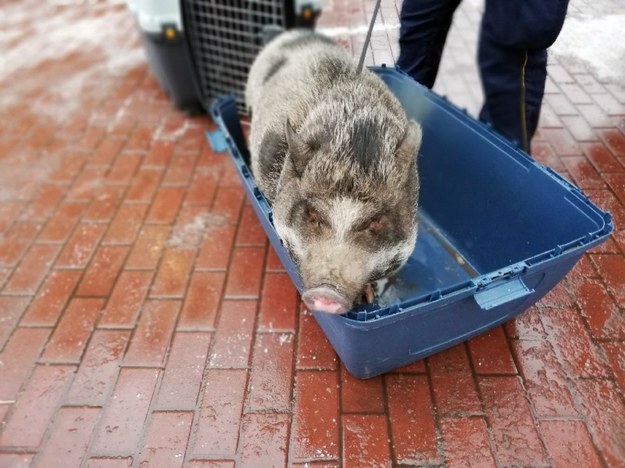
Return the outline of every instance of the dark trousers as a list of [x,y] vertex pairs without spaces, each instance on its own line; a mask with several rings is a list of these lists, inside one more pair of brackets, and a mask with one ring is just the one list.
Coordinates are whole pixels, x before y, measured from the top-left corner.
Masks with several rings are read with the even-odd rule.
[[[481,26],[478,51],[478,63],[485,97],[485,101],[479,116],[480,120],[491,123],[495,129],[528,151],[530,141],[537,128],[547,72],[547,48],[552,45],[561,30],[569,0],[487,0]],[[430,88],[434,85],[443,49],[453,16],[461,0],[404,0],[401,11],[400,46],[400,56],[397,65],[419,82]]]

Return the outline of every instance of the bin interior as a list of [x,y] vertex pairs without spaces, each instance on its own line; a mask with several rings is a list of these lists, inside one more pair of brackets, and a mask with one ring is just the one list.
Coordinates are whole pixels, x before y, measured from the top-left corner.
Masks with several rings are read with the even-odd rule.
[[567,248],[589,242],[593,235],[604,230],[605,221],[602,215],[577,189],[537,163],[522,151],[513,149],[508,142],[451,105],[441,105],[442,99],[393,70],[380,68],[379,73],[403,104],[409,116],[422,124],[424,137],[418,161],[421,185],[420,200],[420,229],[415,250],[406,265],[395,277],[378,285],[382,292],[378,302],[380,307],[414,300],[437,291],[453,290],[482,275],[490,274],[521,262],[531,265],[556,255]]

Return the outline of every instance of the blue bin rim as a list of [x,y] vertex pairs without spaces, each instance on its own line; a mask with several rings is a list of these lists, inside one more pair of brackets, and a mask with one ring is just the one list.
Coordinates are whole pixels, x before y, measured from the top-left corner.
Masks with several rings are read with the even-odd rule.
[[[376,321],[395,317],[401,312],[412,310],[416,307],[437,302],[445,302],[460,295],[465,296],[484,289],[494,282],[522,275],[531,269],[544,268],[546,263],[554,261],[563,256],[575,256],[605,241],[615,229],[611,213],[598,208],[582,190],[564,178],[552,169],[539,163],[531,156],[486,124],[470,117],[466,110],[460,108],[446,98],[424,87],[398,67],[389,67],[383,65],[367,67],[378,75],[394,75],[402,79],[406,79],[424,89],[428,99],[445,106],[447,111],[453,115],[464,120],[466,124],[476,129],[487,129],[491,136],[497,143],[507,147],[515,157],[529,161],[568,191],[571,196],[581,203],[596,216],[601,223],[598,229],[585,235],[516,263],[458,284],[417,297],[383,309],[349,312],[345,315],[337,318],[353,323]],[[214,100],[210,106],[210,113],[220,132],[223,132],[229,152],[249,194],[262,208],[262,213],[266,222],[273,226],[271,208],[256,184],[249,168],[249,151],[245,145],[240,149],[222,117],[227,113],[237,112],[235,95],[225,95]],[[301,282],[294,281],[301,294]],[[239,139],[244,138],[240,128],[234,130],[240,132]]]

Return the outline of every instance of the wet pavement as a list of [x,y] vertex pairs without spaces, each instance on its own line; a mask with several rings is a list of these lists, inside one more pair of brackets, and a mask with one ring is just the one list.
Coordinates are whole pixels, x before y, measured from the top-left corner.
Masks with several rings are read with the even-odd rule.
[[[625,466],[625,87],[605,71],[569,57],[564,49],[550,56],[549,77],[540,127],[532,148],[535,157],[581,187],[595,203],[614,214],[616,229],[610,240],[584,255],[573,271],[545,298],[516,319],[473,340],[383,376],[360,382],[346,372],[311,315],[306,311],[256,219],[228,158],[213,153],[203,135],[215,126],[207,116],[188,117],[173,106],[150,72],[135,24],[122,2],[11,0],[0,6],[0,315],[0,467],[245,466],[491,466]],[[474,56],[482,2],[465,0],[457,13],[435,89],[474,115],[479,111],[481,92]],[[358,55],[364,37],[363,26],[374,1],[327,0],[319,25]],[[393,63],[397,55],[397,4],[384,0],[368,57],[369,63]],[[618,1],[572,1],[570,15],[578,21],[615,14]]]

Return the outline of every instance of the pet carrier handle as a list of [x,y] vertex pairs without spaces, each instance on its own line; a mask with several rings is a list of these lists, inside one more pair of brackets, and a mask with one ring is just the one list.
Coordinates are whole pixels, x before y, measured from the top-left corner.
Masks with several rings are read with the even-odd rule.
[[363,67],[367,49],[369,44],[373,28],[377,15],[380,6],[381,0],[377,0],[374,10],[373,15],[371,19],[368,31],[365,40],[357,68],[357,74],[361,73]]

